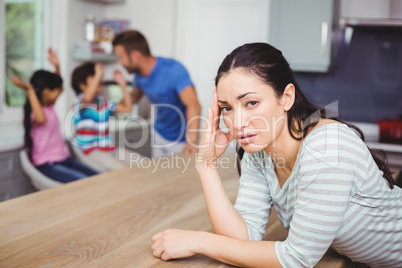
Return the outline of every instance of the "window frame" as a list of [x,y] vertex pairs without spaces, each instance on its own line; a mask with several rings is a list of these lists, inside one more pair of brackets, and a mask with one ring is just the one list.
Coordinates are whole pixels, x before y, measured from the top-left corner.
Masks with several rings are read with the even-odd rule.
[[[36,69],[46,67],[45,55],[46,57],[46,49],[50,44],[50,20],[51,0],[0,0],[0,59],[5,59],[6,52],[5,35],[5,5],[8,3],[23,3],[36,2],[35,20],[35,44],[34,55],[36,59],[34,67]],[[23,120],[23,107],[7,107],[5,100],[5,84],[6,80],[5,71],[5,60],[0,63],[0,125],[17,124],[21,124]],[[40,18],[43,17],[43,20]]]

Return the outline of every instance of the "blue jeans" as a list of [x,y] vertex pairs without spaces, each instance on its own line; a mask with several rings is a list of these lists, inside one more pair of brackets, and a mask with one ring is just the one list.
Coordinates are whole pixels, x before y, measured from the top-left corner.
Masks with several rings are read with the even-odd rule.
[[65,160],[60,162],[48,163],[41,165],[36,166],[37,169],[45,175],[57,181],[65,183],[81,179],[90,176],[98,174],[99,173],[76,160],[69,157]]

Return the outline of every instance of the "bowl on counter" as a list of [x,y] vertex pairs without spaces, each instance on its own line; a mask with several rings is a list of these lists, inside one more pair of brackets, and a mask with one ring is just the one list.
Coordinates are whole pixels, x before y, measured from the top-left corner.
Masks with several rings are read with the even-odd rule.
[[376,121],[379,126],[380,132],[380,142],[386,143],[401,144],[402,144],[402,118],[391,118],[387,119],[379,120]]

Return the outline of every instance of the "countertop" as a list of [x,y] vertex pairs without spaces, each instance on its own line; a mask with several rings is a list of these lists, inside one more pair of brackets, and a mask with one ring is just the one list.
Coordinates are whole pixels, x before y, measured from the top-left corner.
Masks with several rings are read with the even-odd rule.
[[[212,231],[203,195],[202,187],[195,168],[194,156],[178,155],[161,159],[159,169],[155,161],[150,165],[144,163],[143,167],[126,168],[102,174],[0,203],[0,267],[183,267],[232,267],[202,255],[197,255],[187,259],[181,259],[165,262],[153,256],[151,248],[151,238],[155,233],[169,228],[206,231]],[[225,154],[227,161],[223,161],[219,168],[224,187],[231,201],[234,202],[239,185],[237,171],[235,167],[234,154]],[[287,233],[276,217],[275,213],[271,213],[264,240],[286,240]],[[337,267],[350,267],[351,261],[330,249],[316,267],[332,268]]]

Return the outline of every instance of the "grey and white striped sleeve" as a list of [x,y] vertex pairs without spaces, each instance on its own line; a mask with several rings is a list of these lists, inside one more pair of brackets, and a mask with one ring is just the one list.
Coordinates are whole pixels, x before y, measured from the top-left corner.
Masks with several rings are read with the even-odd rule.
[[350,145],[343,142],[338,135],[334,135],[321,131],[316,133],[304,146],[299,165],[297,192],[298,192],[293,217],[290,224],[289,235],[285,241],[276,241],[275,248],[278,259],[283,267],[313,267],[322,257],[332,243],[343,223],[343,218],[353,191],[354,183],[356,155],[350,149]]
[[235,205],[235,209],[242,215],[246,223],[250,240],[261,240],[265,232],[265,228],[268,221],[268,217],[273,203],[271,198],[267,180],[263,172],[260,159],[254,154],[245,153],[241,165],[241,170],[240,185],[237,198]]

